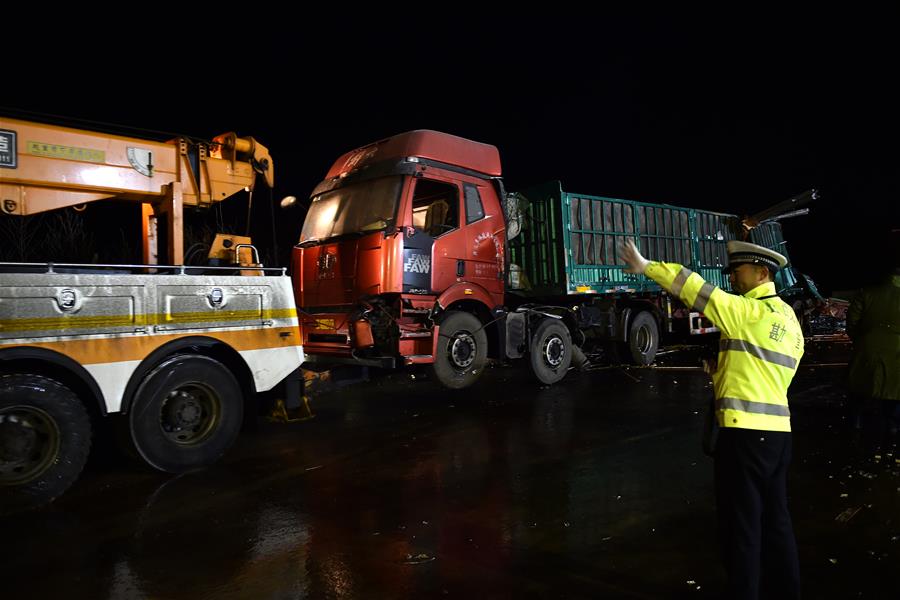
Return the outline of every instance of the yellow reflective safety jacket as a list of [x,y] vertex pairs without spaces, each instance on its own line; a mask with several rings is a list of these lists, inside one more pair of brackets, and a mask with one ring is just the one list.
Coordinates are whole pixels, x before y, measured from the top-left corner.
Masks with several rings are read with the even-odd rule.
[[680,264],[651,262],[644,273],[677,297],[687,306],[702,313],[721,330],[718,367],[713,377],[718,423],[723,427],[773,431],[790,431],[790,414],[787,398],[787,391],[804,351],[804,341],[801,327],[792,308],[775,295],[775,285],[771,282],[760,285],[742,296],[731,294],[715,286]]

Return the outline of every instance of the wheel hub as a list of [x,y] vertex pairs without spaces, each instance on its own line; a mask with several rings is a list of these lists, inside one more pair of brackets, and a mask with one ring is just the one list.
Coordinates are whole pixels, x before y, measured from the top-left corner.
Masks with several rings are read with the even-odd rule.
[[54,461],[59,449],[59,431],[51,417],[44,411],[32,406],[14,406],[0,412],[0,484],[16,485],[28,482],[41,475]]
[[16,415],[2,415],[0,419],[0,463],[5,464],[21,463],[32,453],[37,441],[38,435],[26,421],[19,420]]
[[191,445],[203,442],[215,428],[220,418],[220,407],[218,398],[214,392],[205,385],[198,383],[190,383],[173,390],[169,393],[160,412],[160,425],[163,432],[172,442],[181,445]]
[[172,395],[166,405],[167,413],[167,420],[169,424],[178,429],[193,429],[200,423],[202,416],[202,407],[196,398],[192,395],[184,391],[175,391]]
[[561,364],[565,355],[565,346],[563,340],[557,336],[553,336],[544,342],[543,351],[543,355],[544,359],[548,365],[554,368],[559,367]]
[[639,350],[642,354],[646,354],[650,350],[651,344],[651,337],[649,329],[645,326],[641,326],[637,333],[637,337],[636,344]]
[[475,360],[476,352],[476,345],[472,336],[467,333],[463,332],[456,335],[451,342],[449,356],[454,366],[460,369],[465,369]]

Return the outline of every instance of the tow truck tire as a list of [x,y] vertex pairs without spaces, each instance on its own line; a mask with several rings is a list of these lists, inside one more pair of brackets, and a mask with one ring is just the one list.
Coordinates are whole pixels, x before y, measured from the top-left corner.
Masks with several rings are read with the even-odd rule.
[[480,377],[487,359],[487,337],[482,324],[476,316],[462,311],[450,311],[440,324],[439,338],[432,368],[435,376],[441,384],[452,389],[460,389],[470,386]]
[[565,325],[557,319],[546,318],[540,324],[532,337],[529,355],[529,362],[532,373],[538,381],[546,385],[551,385],[561,380],[567,372],[573,356],[573,346],[570,333]]
[[76,395],[60,382],[43,376],[19,373],[0,376],[0,498],[0,514],[12,513],[46,504],[62,494],[74,483],[86,463],[91,445],[92,430],[90,419],[84,406]]
[[659,347],[659,330],[657,322],[651,313],[643,311],[636,314],[630,323],[627,345],[632,363],[636,365],[649,365],[653,363]]
[[128,418],[131,441],[140,457],[149,465],[164,472],[180,473],[203,468],[217,461],[234,442],[239,432],[243,418],[243,399],[241,389],[236,379],[223,364],[211,358],[198,355],[179,355],[170,358],[151,371],[140,384]]

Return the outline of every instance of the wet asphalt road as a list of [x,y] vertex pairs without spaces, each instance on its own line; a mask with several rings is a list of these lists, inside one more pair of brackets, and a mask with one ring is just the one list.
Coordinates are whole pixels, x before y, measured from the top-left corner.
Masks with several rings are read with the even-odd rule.
[[[2,598],[714,598],[724,582],[716,547],[711,460],[700,452],[702,409],[711,391],[705,375],[696,372],[611,369],[569,374],[560,385],[541,389],[516,367],[491,368],[474,389],[456,392],[441,389],[434,382],[399,374],[335,390],[314,399],[315,419],[287,425],[264,422],[244,434],[220,465],[173,479],[100,452],[71,492],[50,507],[2,520]],[[806,598],[900,598],[900,454],[883,446],[874,406],[861,434],[844,430],[841,367],[802,368],[791,390],[796,451],[789,486]],[[845,360],[844,345],[809,347],[807,363]],[[664,356],[665,365],[696,364],[687,351]]]

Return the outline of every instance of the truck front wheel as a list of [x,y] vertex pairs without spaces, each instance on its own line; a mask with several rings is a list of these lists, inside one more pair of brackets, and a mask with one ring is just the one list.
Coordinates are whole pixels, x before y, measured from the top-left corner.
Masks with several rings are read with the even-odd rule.
[[60,495],[74,483],[86,463],[91,443],[91,422],[83,404],[69,388],[51,378],[30,374],[11,374],[0,377],[0,493],[3,497],[0,507],[0,514],[36,507],[49,502]]
[[441,321],[436,354],[434,358],[433,369],[436,378],[445,386],[452,389],[461,389],[473,384],[480,376],[486,362],[487,354],[487,336],[480,321],[474,315],[461,311],[452,311]]
[[529,356],[531,370],[535,377],[543,384],[550,385],[559,381],[565,376],[572,359],[572,350],[573,346],[570,333],[564,324],[559,320],[548,318],[542,321],[532,337]]
[[168,359],[148,374],[137,391],[134,405],[129,413],[129,426],[131,441],[140,456],[151,466],[164,472],[179,473],[208,466],[220,458],[236,439],[243,419],[243,401],[240,386],[229,370],[221,363],[208,357],[196,355],[179,355]]

